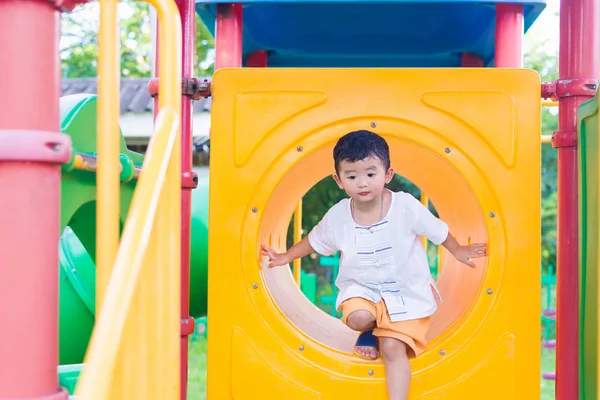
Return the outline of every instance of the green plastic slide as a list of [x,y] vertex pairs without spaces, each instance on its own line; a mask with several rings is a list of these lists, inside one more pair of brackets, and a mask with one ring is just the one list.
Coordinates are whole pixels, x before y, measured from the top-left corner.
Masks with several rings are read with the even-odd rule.
[[60,275],[60,300],[59,315],[60,337],[60,364],[69,364],[80,363],[83,359],[94,323],[95,315],[95,264],[91,257],[69,226],[63,232],[59,246]]
[[[61,376],[61,380],[67,376],[73,377],[78,369],[77,364],[82,363],[93,328],[95,316],[95,281],[96,229],[96,173],[72,169],[72,164],[63,167],[61,195],[61,225],[62,233],[59,244],[60,293],[59,314],[59,363],[68,374]],[[190,315],[194,317],[206,316],[207,300],[208,192],[208,168],[198,168],[199,182],[198,186],[192,193],[191,258],[190,273]],[[73,153],[77,152],[94,155],[96,150],[96,96],[83,94],[63,97],[60,101],[61,110],[62,131],[70,135],[73,143]],[[121,226],[124,224],[136,184],[135,180],[122,180],[120,190],[120,210]],[[143,162],[143,155],[128,150],[121,134],[120,141],[120,155],[139,167]]]
[[[64,230],[59,243],[60,281],[59,325],[60,329],[60,364],[74,364],[82,362],[93,329],[95,317],[95,265],[94,261],[71,227],[67,226]],[[199,187],[192,192],[192,221],[190,279],[190,314],[194,317],[201,317],[206,315],[207,305],[207,230],[208,214],[207,208],[208,194],[208,177],[199,179]]]

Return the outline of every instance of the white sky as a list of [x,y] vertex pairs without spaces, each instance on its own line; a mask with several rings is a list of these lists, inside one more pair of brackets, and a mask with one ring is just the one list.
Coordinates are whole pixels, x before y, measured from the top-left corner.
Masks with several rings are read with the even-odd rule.
[[540,43],[547,40],[545,49],[535,49],[539,51],[545,50],[552,53],[557,53],[559,46],[559,18],[558,16],[560,0],[546,0],[547,4],[545,9],[531,27],[525,36],[524,47],[524,52],[528,51],[532,44],[533,43]]

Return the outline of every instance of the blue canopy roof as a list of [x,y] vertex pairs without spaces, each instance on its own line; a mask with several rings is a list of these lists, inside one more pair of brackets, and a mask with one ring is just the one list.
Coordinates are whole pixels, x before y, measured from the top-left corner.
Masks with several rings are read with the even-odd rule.
[[[478,54],[483,57],[485,66],[493,65],[494,50],[496,3],[470,0],[387,1],[381,0],[376,2],[339,0],[303,2],[284,0],[268,0],[260,2],[244,2],[243,19],[244,28],[243,49],[244,56],[256,50],[269,50],[269,66],[276,67],[458,67],[461,63],[461,54],[465,52]],[[545,0],[530,1],[502,0],[502,3],[524,4],[525,32],[545,8]],[[225,2],[220,0],[212,1],[201,0],[196,2],[196,11],[214,36],[216,3]]]

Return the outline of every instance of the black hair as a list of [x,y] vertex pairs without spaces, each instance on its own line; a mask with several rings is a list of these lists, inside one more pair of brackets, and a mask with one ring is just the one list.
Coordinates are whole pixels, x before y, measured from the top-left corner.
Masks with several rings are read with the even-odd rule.
[[358,130],[346,134],[339,139],[333,151],[334,160],[336,173],[339,173],[339,168],[342,161],[351,162],[351,163],[371,157],[375,157],[381,160],[386,170],[390,169],[390,162],[389,147],[384,138],[368,130]]

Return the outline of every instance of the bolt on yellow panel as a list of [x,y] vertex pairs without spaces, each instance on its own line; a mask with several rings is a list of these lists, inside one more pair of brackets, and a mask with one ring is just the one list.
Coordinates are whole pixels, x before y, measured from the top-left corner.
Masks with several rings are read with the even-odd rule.
[[496,69],[222,69],[214,77],[211,134],[211,185],[210,189],[208,399],[336,399],[386,399],[383,363],[362,360],[351,354],[356,334],[309,303],[294,283],[289,268],[262,270],[259,246],[263,242],[283,251],[288,227],[298,200],[316,183],[334,171],[332,150],[338,137],[353,130],[368,129],[384,136],[389,141],[393,167],[425,192],[460,243],[488,241],[489,258],[477,260],[477,269],[469,269],[447,254],[438,282],[444,301],[433,318],[428,351],[410,363],[413,371],[410,399],[448,399],[539,399],[540,353],[540,80],[535,71]]

